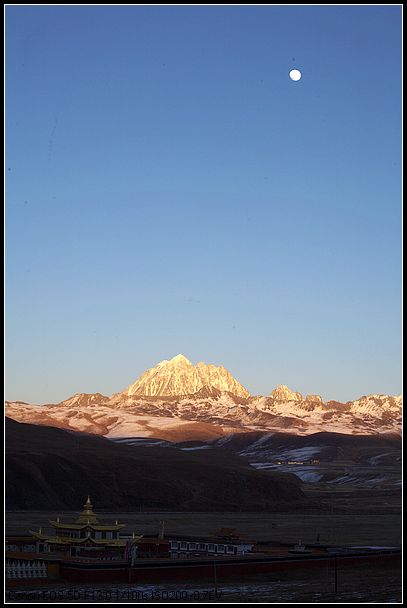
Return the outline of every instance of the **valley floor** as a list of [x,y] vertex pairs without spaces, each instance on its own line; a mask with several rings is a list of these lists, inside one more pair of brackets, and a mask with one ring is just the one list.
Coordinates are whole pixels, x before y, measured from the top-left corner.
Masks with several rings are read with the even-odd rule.
[[[127,524],[125,531],[134,531],[147,535],[158,533],[159,520],[165,519],[165,535],[178,534],[205,536],[211,534],[220,527],[233,527],[248,538],[260,541],[296,542],[300,539],[305,543],[316,543],[319,534],[319,541],[323,544],[344,544],[401,545],[401,490],[359,488],[348,485],[333,487],[327,484],[303,484],[302,488],[309,497],[319,500],[322,508],[311,512],[298,511],[285,513],[205,512],[103,512],[103,518],[114,520],[118,516],[119,520]],[[26,534],[29,529],[45,528],[49,519],[57,515],[64,517],[74,516],[77,512],[19,511],[7,511],[6,516],[6,534]]]

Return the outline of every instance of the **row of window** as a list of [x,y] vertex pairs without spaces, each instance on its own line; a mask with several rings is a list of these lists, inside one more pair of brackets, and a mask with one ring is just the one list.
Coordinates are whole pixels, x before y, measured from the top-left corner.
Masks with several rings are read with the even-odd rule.
[[[91,530],[90,535],[91,538],[102,539],[114,539],[118,538],[118,532],[95,531]],[[82,530],[80,531],[61,531],[61,536],[72,538],[85,538],[89,535],[87,530]]]
[[171,541],[171,549],[174,550],[200,551],[204,551],[222,553],[226,552],[229,553],[233,553],[238,550],[236,545],[228,545],[209,543],[201,543],[181,541]]
[[22,552],[35,552],[36,550],[36,544],[29,544],[23,545],[17,544],[19,545],[11,544],[6,544],[5,549],[5,551],[17,552],[21,551]]

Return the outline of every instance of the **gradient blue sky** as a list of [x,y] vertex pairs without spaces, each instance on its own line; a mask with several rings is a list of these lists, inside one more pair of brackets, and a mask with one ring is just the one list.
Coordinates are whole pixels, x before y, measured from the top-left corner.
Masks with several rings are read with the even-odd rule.
[[[267,394],[280,382],[304,393],[319,393],[326,399],[348,400],[373,392],[398,394],[401,389],[401,12],[400,6],[196,7],[7,6],[6,215],[6,398],[39,403],[60,401],[76,392],[117,393],[158,361],[182,353],[194,362],[222,364],[254,394]],[[294,84],[287,75],[294,66],[303,72],[302,80]]]

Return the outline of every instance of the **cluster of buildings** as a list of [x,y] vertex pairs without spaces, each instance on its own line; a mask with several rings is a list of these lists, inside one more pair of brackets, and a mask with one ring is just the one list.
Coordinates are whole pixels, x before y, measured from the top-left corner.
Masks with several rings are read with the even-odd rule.
[[177,558],[200,556],[228,556],[245,555],[253,549],[254,543],[240,539],[235,530],[230,528],[222,528],[212,537],[172,536],[167,539],[164,534],[163,524],[156,537],[148,537],[135,533],[125,534],[121,531],[127,526],[117,520],[113,523],[101,522],[93,510],[93,505],[88,497],[79,516],[72,522],[63,522],[60,517],[49,521],[53,531],[44,533],[41,528],[37,531],[30,531],[31,536],[6,537],[6,555],[30,554],[54,556],[72,560],[125,560],[131,562],[138,558],[160,557]]
[[126,526],[117,520],[113,523],[101,522],[93,510],[89,496],[79,516],[73,522],[63,522],[60,517],[50,521],[52,532],[30,531],[30,536],[7,536],[6,541],[6,586],[17,587],[23,584],[52,584],[62,582],[80,584],[96,583],[103,584],[110,583],[137,584],[142,580],[159,582],[201,578],[214,579],[216,584],[217,576],[244,576],[263,573],[267,574],[275,569],[304,567],[329,568],[334,554],[335,561],[343,565],[368,562],[400,560],[400,549],[396,547],[324,547],[319,544],[307,547],[299,541],[296,546],[268,541],[260,544],[241,539],[233,528],[222,528],[209,537],[175,535],[165,536],[163,522],[157,535],[148,537],[134,532],[126,534],[122,531]]
[[280,460],[276,461],[275,464],[280,465],[319,465],[321,460],[317,459],[311,459],[306,461],[294,460],[287,460],[289,461]]

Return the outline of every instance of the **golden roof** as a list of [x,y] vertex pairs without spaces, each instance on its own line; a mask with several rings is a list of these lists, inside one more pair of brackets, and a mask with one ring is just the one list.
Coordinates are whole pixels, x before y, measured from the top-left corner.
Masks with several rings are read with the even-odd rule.
[[49,521],[53,527],[60,530],[64,529],[69,530],[81,530],[88,527],[98,531],[117,531],[125,527],[125,524],[119,524],[117,520],[116,520],[115,524],[100,523],[96,515],[93,511],[93,506],[91,502],[90,496],[88,496],[81,513],[74,523],[64,523],[60,522],[60,518],[58,517],[54,520],[49,520]]
[[86,501],[84,505],[83,504],[84,509],[80,515],[77,519],[77,523],[93,523],[97,524],[98,520],[95,513],[93,511],[93,506],[90,499],[90,496],[88,496]]
[[[128,539],[96,539],[89,536],[82,538],[74,538],[55,536],[43,534],[39,532],[30,531],[33,535],[40,540],[45,541],[51,544],[68,545],[74,545],[83,544],[89,541],[93,544],[101,546],[125,547]],[[142,535],[134,537],[134,540],[140,540],[142,537]]]
[[77,530],[82,530],[88,527],[96,531],[116,531],[122,529],[126,524],[103,524],[82,523],[62,523],[57,520],[49,520],[49,521],[53,527],[58,529]]

